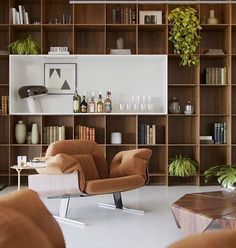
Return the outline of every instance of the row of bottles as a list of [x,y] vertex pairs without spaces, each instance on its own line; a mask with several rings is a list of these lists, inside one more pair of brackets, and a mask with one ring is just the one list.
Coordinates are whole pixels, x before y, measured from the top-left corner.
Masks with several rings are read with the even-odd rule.
[[112,111],[111,92],[109,91],[107,91],[106,98],[107,99],[103,100],[101,92],[99,94],[98,100],[96,101],[93,92],[91,98],[87,99],[86,100],[86,96],[85,92],[84,94],[81,101],[81,96],[79,95],[77,89],[73,98],[73,112],[76,113],[111,113]]

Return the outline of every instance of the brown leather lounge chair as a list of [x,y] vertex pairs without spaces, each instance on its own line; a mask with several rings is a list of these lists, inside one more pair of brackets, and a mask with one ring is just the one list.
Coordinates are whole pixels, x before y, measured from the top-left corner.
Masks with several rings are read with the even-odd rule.
[[28,248],[56,248],[64,248],[65,244],[63,236],[60,228],[56,220],[52,216],[43,203],[40,199],[37,193],[28,189],[24,189],[19,191],[10,193],[6,195],[0,196],[0,248],[11,248],[15,247]]
[[109,167],[103,153],[100,148],[95,142],[88,140],[65,140],[52,143],[48,148],[45,155],[47,167],[38,170],[39,174],[29,176],[29,187],[43,195],[54,197],[62,197],[61,205],[59,213],[59,220],[66,217],[70,197],[75,195],[79,196],[90,195],[95,195],[112,193],[113,195],[116,208],[128,210],[123,207],[121,192],[139,188],[145,185],[148,180],[148,174],[147,165],[152,153],[151,149],[136,149],[120,152],[114,157],[110,166]]

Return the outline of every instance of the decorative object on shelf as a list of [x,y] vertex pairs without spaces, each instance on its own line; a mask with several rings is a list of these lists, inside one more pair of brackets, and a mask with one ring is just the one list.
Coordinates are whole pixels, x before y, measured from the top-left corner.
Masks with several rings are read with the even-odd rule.
[[50,51],[47,53],[50,55],[68,55],[70,54],[69,49],[68,47],[50,47]]
[[37,123],[33,123],[32,125],[31,136],[31,140],[32,144],[38,144],[39,142],[39,134],[38,125]]
[[20,39],[13,42],[9,45],[10,50],[12,54],[17,54],[22,55],[24,54],[35,55],[40,53],[40,47],[37,41],[35,41],[29,34],[28,38],[24,39]]
[[77,87],[77,63],[45,63],[44,66],[44,84],[48,89],[48,94],[65,95],[69,95],[74,94],[75,91]]
[[13,25],[18,24],[16,25],[23,24],[30,24],[30,20],[28,12],[26,11],[24,6],[20,5],[18,7],[18,12],[16,8],[11,8],[12,18],[12,23]]
[[174,53],[180,55],[181,59],[181,65],[185,66],[186,65],[190,66],[198,64],[198,59],[196,55],[197,48],[199,45],[200,41],[199,30],[203,29],[201,28],[199,20],[197,16],[197,12],[194,8],[187,6],[189,7],[180,7],[176,8],[169,13],[168,18],[170,26],[169,39],[174,45]]
[[218,165],[220,166],[215,166],[208,169],[204,171],[204,177],[205,183],[208,183],[211,179],[215,177],[215,176],[218,177],[218,181],[222,186],[223,188],[228,189],[234,190],[235,189],[236,181],[236,165]]
[[27,156],[17,156],[17,165],[20,167],[25,167],[27,164]]
[[177,97],[174,96],[170,98],[168,108],[169,106],[169,113],[172,114],[179,114],[181,111],[180,105],[178,100]]
[[214,144],[213,136],[200,136],[200,144]]
[[26,125],[22,120],[19,120],[15,127],[15,134],[16,142],[19,144],[24,144],[26,139],[27,132]]
[[32,144],[31,137],[31,132],[29,132],[31,131],[27,132],[27,136],[26,140],[27,144]]
[[119,132],[112,132],[111,135],[111,144],[122,144],[122,134]]
[[119,37],[116,41],[116,49],[124,49],[124,39],[120,37],[120,39]]
[[207,23],[206,16],[203,16],[201,20],[201,24],[206,24]]
[[48,24],[70,24],[72,23],[72,19],[71,15],[68,15],[62,14],[62,17],[60,18],[56,18],[54,19],[50,18],[48,22]]
[[195,114],[194,113],[194,105],[190,102],[192,101],[187,101],[184,107],[184,114],[189,115]]
[[81,97],[78,93],[78,92],[77,88],[73,97],[73,112],[75,113],[79,113],[81,108]]
[[111,92],[109,91],[107,91],[106,100],[105,98],[104,105],[104,109],[105,113],[111,113],[112,111],[112,105],[111,96]]
[[139,11],[139,24],[162,24],[162,11]]
[[188,177],[197,175],[198,171],[198,163],[193,160],[189,158],[183,157],[181,156],[183,155],[179,155],[174,158],[170,158],[168,167],[170,176]]
[[207,22],[208,24],[213,25],[218,24],[218,20],[215,16],[215,11],[214,10],[210,10],[210,14],[208,19]]

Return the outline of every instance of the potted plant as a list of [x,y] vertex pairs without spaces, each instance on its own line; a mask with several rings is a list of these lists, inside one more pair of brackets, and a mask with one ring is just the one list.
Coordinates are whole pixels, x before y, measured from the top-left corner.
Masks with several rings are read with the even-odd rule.
[[196,14],[198,12],[193,8],[188,6],[186,7],[179,7],[174,9],[169,13],[168,17],[169,25],[170,23],[169,40],[174,44],[174,53],[181,55],[181,65],[186,65],[190,66],[198,64],[198,60],[196,55],[196,51],[198,46],[200,42],[200,38],[198,31],[202,29],[200,25],[200,22]]
[[197,175],[198,171],[198,166],[197,162],[196,162],[190,158],[182,157],[182,155],[179,155],[174,158],[170,158],[169,161],[168,170],[169,168],[169,174],[172,176],[184,177],[188,177]]
[[38,43],[29,35],[28,38],[19,40],[17,40],[9,45],[9,47],[11,51],[12,54],[21,54],[19,55],[28,54],[39,54],[40,52],[40,47]]
[[218,181],[222,186],[223,188],[228,189],[235,189],[236,181],[236,165],[218,165],[220,166],[215,166],[210,168],[210,169],[205,170],[204,175],[204,179],[206,183],[214,177],[218,177]]

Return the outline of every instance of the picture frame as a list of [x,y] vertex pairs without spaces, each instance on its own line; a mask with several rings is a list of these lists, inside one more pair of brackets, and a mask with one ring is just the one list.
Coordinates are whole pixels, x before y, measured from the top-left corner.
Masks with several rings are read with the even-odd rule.
[[139,11],[139,24],[154,24],[154,25],[158,24],[162,24],[162,11]]
[[77,88],[77,63],[44,63],[44,85],[48,90],[48,94],[55,95],[73,95],[75,92]]

